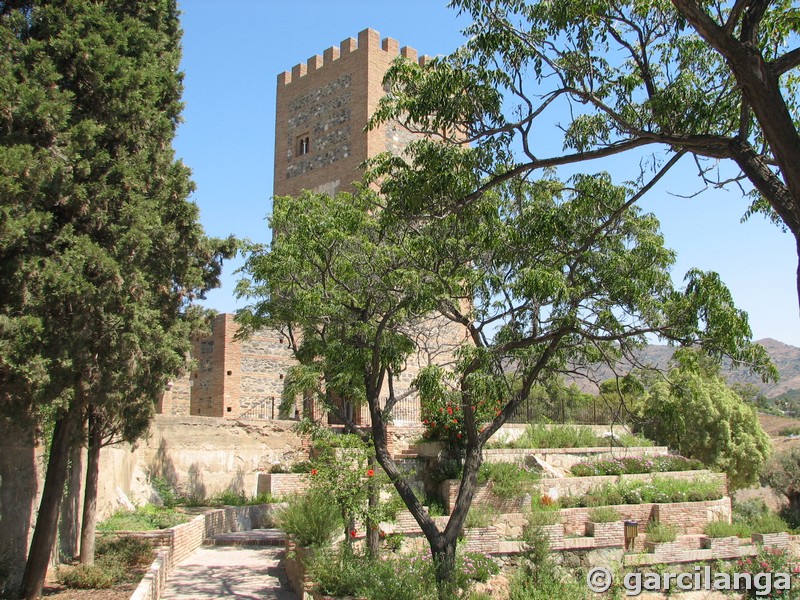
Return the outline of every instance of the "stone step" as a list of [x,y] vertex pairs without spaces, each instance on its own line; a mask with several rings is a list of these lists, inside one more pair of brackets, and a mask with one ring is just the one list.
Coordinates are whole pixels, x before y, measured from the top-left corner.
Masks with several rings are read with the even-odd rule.
[[234,532],[212,536],[204,541],[204,545],[225,546],[283,546],[285,543],[286,535],[284,531],[277,529],[254,529],[248,531]]

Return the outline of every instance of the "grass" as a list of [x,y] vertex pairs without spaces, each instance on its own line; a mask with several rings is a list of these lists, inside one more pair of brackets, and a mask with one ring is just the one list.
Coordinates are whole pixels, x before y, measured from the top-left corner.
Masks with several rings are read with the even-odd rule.
[[168,528],[188,521],[191,517],[172,508],[160,507],[148,504],[136,508],[134,511],[124,510],[117,511],[109,518],[97,524],[97,531],[145,531]]

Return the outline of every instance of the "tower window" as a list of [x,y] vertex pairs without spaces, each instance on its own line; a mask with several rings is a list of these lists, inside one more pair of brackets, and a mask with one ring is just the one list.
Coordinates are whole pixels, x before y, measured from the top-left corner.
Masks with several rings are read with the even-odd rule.
[[310,149],[310,139],[308,134],[305,134],[298,137],[297,142],[297,155],[301,156],[309,153]]

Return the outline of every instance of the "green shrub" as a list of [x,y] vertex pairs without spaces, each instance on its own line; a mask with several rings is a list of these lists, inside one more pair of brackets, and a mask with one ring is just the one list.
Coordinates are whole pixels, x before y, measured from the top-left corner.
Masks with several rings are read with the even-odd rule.
[[510,579],[509,588],[509,600],[589,600],[590,594],[584,582],[568,576],[562,576],[556,566],[547,562],[532,573],[524,569],[518,569]]
[[343,528],[342,517],[336,505],[323,495],[313,492],[299,496],[278,512],[276,516],[277,525],[296,540],[297,544],[308,547],[323,547],[327,546],[336,532]]
[[164,507],[167,508],[173,508],[179,504],[179,498],[173,486],[167,479],[160,477],[155,477],[151,479],[150,483],[154,490],[158,495],[161,500]]
[[752,498],[744,501],[734,501],[732,508],[734,521],[751,521],[761,516],[769,513],[770,511],[766,504],[763,500],[756,498]]
[[228,489],[214,496],[210,501],[212,505],[221,506],[242,506],[246,504],[248,500],[244,492]]
[[601,507],[592,508],[589,512],[589,519],[595,523],[606,523],[615,522],[620,520],[620,516],[618,511],[610,506],[603,506]]
[[548,510],[543,511],[539,510],[533,510],[528,514],[527,521],[529,526],[542,526],[558,524],[560,521],[560,514],[558,511]]
[[750,521],[750,526],[753,533],[767,534],[770,533],[786,532],[790,529],[789,525],[778,515],[774,513],[765,513]]
[[96,547],[96,560],[101,563],[121,564],[127,569],[146,565],[152,562],[154,553],[152,545],[146,540],[133,537],[122,537],[118,538],[99,538]]
[[[504,446],[514,448],[565,448],[588,447],[620,447],[652,446],[653,442],[645,438],[627,433],[617,434],[613,437],[598,436],[589,428],[566,425],[557,425],[548,427],[541,424],[529,424],[521,436]],[[495,443],[493,447],[500,446]]]
[[466,528],[472,528],[487,527],[493,524],[498,512],[492,507],[484,504],[473,504],[470,508],[465,519],[464,526]]
[[779,436],[800,436],[800,425],[796,425],[794,426],[790,426],[783,428],[779,431]]
[[707,536],[714,538],[719,538],[736,536],[742,538],[748,538],[751,534],[751,529],[745,522],[740,522],[728,523],[724,521],[715,521],[707,524],[704,531]]
[[539,474],[515,463],[482,463],[478,475],[478,483],[484,483],[491,482],[491,492],[499,498],[508,499],[519,496],[528,491],[534,483],[539,482]]
[[97,563],[98,564],[88,565],[81,564],[68,568],[59,568],[57,572],[57,577],[60,582],[67,587],[77,589],[107,589],[112,587],[124,577],[124,572],[121,566],[112,565]]
[[481,582],[486,582],[491,577],[499,573],[500,567],[491,557],[477,552],[466,552],[457,560],[457,569],[469,580]]
[[662,455],[649,457],[630,457],[594,460],[582,462],[572,466],[570,470],[572,475],[581,477],[588,476],[600,476],[678,471],[698,470],[706,468],[700,461],[672,455]]
[[651,520],[645,528],[645,532],[647,533],[647,541],[655,543],[673,542],[677,539],[678,529],[676,526],[659,523]]
[[716,500],[722,497],[722,490],[719,483],[713,480],[703,479],[692,481],[667,477],[655,477],[651,482],[635,481],[620,481],[613,483],[609,483],[593,489],[581,496],[563,496],[559,500],[563,508],[580,507],[590,507],[620,504],[666,503]]

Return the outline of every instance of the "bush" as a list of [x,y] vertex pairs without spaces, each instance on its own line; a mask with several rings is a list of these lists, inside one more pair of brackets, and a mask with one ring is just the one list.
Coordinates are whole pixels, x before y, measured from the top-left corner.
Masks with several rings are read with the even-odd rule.
[[123,565],[128,568],[146,565],[152,562],[154,553],[153,547],[147,540],[131,537],[121,537],[113,539],[103,538],[97,541],[96,550],[96,557],[99,562],[119,564]]
[[244,492],[228,489],[214,496],[210,501],[211,505],[220,506],[244,506],[247,502],[247,497]]
[[151,479],[150,483],[154,490],[162,501],[162,505],[166,508],[173,508],[179,504],[179,498],[170,482],[164,478],[160,477],[155,477]]
[[521,437],[504,446],[514,448],[565,448],[588,447],[613,447],[652,446],[653,442],[645,438],[625,433],[606,437],[597,435],[589,428],[579,427],[568,425],[560,425],[547,427],[541,424],[529,424]]
[[620,517],[618,511],[610,506],[595,507],[589,511],[589,517],[592,522],[597,523],[607,523],[619,521]]
[[715,538],[731,537],[734,536],[742,538],[749,538],[751,534],[751,529],[746,523],[740,522],[728,523],[724,521],[715,521],[707,524],[705,528],[705,534],[710,537]]
[[722,497],[722,491],[719,483],[709,480],[698,480],[690,481],[666,477],[655,477],[651,482],[631,481],[621,481],[604,485],[593,489],[581,496],[564,496],[558,500],[564,508],[577,507],[591,507],[621,504],[664,503],[717,500]]
[[750,525],[753,533],[767,534],[770,533],[786,532],[790,529],[789,525],[778,515],[774,513],[766,513],[750,521]]
[[783,436],[800,436],[800,426],[791,426],[783,428],[779,431],[778,435]]
[[342,517],[336,505],[323,495],[312,491],[305,495],[299,496],[276,514],[276,522],[279,527],[294,538],[298,545],[308,547],[325,547],[329,544],[334,534],[343,527]]
[[557,511],[542,511],[532,510],[528,515],[527,522],[529,526],[544,526],[558,524],[560,521],[560,513]]
[[468,579],[480,582],[486,582],[491,577],[499,572],[500,568],[496,562],[489,556],[476,552],[468,552],[463,554],[458,561],[457,568]]
[[67,569],[59,568],[57,572],[58,580],[64,585],[70,588],[81,589],[107,589],[112,587],[125,576],[122,567],[98,563],[91,565],[87,565],[81,564]]
[[482,504],[473,504],[470,508],[465,519],[464,526],[466,528],[471,528],[488,527],[493,523],[497,515],[497,511],[493,507]]
[[651,520],[645,528],[645,532],[647,535],[647,541],[655,543],[673,542],[677,539],[678,529],[676,526],[659,523]]
[[484,483],[491,482],[491,492],[499,498],[508,499],[519,496],[529,490],[533,484],[539,481],[538,473],[518,464],[501,462],[502,463],[482,463],[478,475],[478,483]]
[[667,455],[648,457],[632,457],[605,459],[582,462],[572,466],[570,470],[574,476],[600,476],[677,471],[699,470],[706,468],[700,461],[679,456]]

